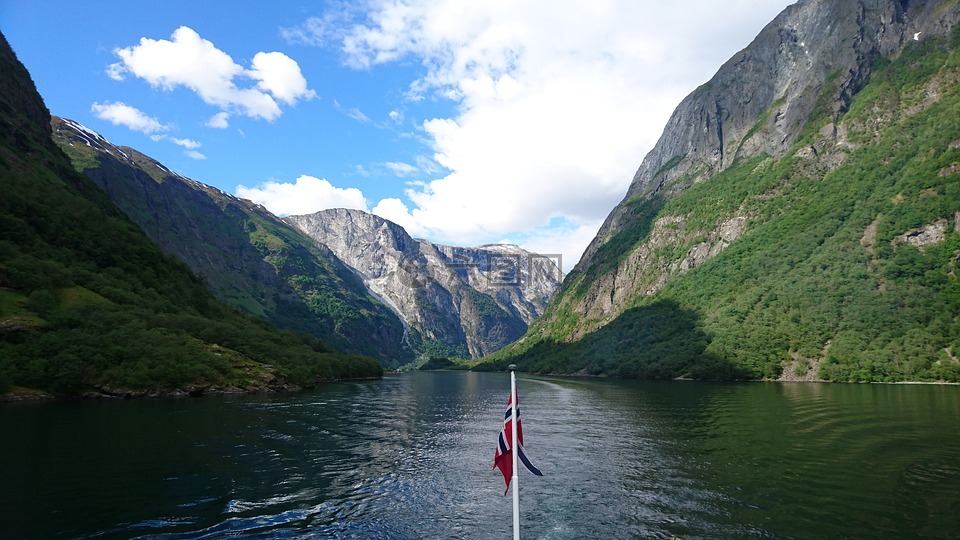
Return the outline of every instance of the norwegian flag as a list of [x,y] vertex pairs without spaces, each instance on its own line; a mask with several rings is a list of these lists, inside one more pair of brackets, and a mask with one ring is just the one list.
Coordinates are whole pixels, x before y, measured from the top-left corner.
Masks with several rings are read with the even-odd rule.
[[[513,460],[510,446],[512,439],[512,408],[514,401],[511,395],[504,417],[504,424],[500,433],[494,460],[494,468],[499,468],[504,477],[506,485],[504,496],[508,492],[513,472]],[[534,466],[525,454],[523,447],[523,433],[519,405],[517,411],[517,427],[518,459],[533,475],[542,476],[542,472]]]

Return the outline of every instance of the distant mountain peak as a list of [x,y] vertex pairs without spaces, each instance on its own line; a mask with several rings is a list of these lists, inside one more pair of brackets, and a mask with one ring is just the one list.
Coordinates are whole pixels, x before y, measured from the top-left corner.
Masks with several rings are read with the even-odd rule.
[[330,249],[357,273],[371,291],[394,309],[411,331],[419,335],[425,346],[449,355],[479,357],[495,351],[521,336],[529,324],[540,315],[562,279],[562,273],[553,259],[542,257],[511,244],[491,244],[475,247],[446,246],[411,237],[400,225],[368,212],[340,208],[320,211],[310,215],[288,216],[285,220]]

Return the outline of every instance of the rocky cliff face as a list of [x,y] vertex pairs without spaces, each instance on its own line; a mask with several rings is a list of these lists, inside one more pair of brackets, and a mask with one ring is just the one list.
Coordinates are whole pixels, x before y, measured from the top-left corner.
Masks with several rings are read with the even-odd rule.
[[658,192],[676,193],[725,169],[736,161],[762,154],[781,156],[797,141],[813,113],[828,116],[832,121],[848,110],[853,97],[868,80],[872,66],[877,59],[895,57],[907,43],[946,35],[956,22],[957,11],[936,0],[802,0],[787,8],[764,28],[749,46],[726,62],[710,80],[685,98],[671,116],[659,141],[643,160],[626,195],[625,200]]
[[532,254],[512,245],[491,245],[469,248],[436,245],[424,240],[413,238],[399,225],[362,211],[335,209],[302,216],[291,216],[284,219],[318,242],[327,246],[360,276],[369,289],[404,320],[413,346],[429,354],[479,357],[497,350],[521,336],[531,322],[541,314],[562,276],[554,261]]
[[548,308],[523,338],[489,360],[541,372],[606,374],[625,377],[885,381],[910,380],[960,381],[957,269],[960,264],[960,50],[960,2],[953,0],[802,0],[783,11],[756,39],[678,105],[654,148],[644,158],[623,201],[615,208]]
[[[686,97],[672,114],[659,141],[641,163],[623,201],[611,213],[571,274],[565,288],[577,284],[583,294],[572,310],[600,326],[623,311],[637,294],[652,295],[673,277],[714,256],[746,231],[749,216],[738,210],[707,226],[688,227],[684,216],[660,216],[648,240],[635,245],[638,225],[637,202],[651,201],[658,206],[692,186],[716,176],[734,164],[762,156],[783,157],[806,135],[811,141],[799,154],[815,161],[820,175],[843,162],[843,151],[850,149],[844,130],[836,121],[849,110],[853,98],[869,79],[872,67],[878,59],[896,57],[906,44],[947,36],[960,16],[956,2],[929,0],[802,0],[789,7],[764,28],[749,46],[726,62],[710,80]],[[694,247],[669,261],[651,258],[651,253],[669,244],[680,244],[699,238]],[[629,246],[619,246],[626,236],[634,237]]]
[[160,248],[188,264],[193,271],[204,278],[219,297],[242,310],[267,319],[281,327],[301,330],[320,338],[340,350],[373,356],[389,368],[411,360],[413,352],[403,344],[404,327],[392,311],[367,293],[362,283],[325,246],[319,246],[260,206],[179,175],[132,148],[114,146],[97,133],[73,121],[54,117],[52,121],[54,139],[83,173],[93,180]]

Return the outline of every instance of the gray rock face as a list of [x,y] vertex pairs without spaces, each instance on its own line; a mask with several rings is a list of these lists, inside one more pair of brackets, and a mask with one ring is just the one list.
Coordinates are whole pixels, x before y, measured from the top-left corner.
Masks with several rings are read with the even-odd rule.
[[290,216],[284,219],[318,242],[328,247],[359,275],[370,291],[393,309],[407,325],[412,346],[430,354],[449,355],[467,355],[476,358],[495,351],[523,335],[528,325],[543,312],[550,297],[562,279],[561,272],[553,260],[535,255],[513,245],[488,245],[472,248],[437,245],[421,239],[414,239],[399,225],[366,212],[333,208],[310,215]]
[[[576,283],[579,276],[589,276],[589,283],[580,283],[582,295],[561,295],[557,303],[568,307],[592,324],[575,332],[572,339],[606,323],[623,311],[639,295],[654,294],[674,276],[703,263],[748,231],[750,216],[737,212],[706,228],[690,230],[683,216],[660,217],[645,240],[622,253],[600,248],[641,220],[635,213],[638,201],[664,201],[746,159],[763,156],[780,157],[789,152],[808,130],[810,122],[816,122],[809,146],[796,151],[796,156],[807,161],[814,174],[821,174],[840,164],[850,143],[836,121],[849,108],[854,95],[866,84],[876,59],[895,57],[910,41],[946,36],[960,18],[960,7],[956,2],[933,0],[802,0],[787,8],[761,31],[750,45],[727,61],[712,78],[681,101],[669,120],[660,139],[642,161],[622,202],[612,211],[568,279],[568,283]],[[704,240],[670,261],[651,255],[659,248],[684,245],[699,238]],[[620,258],[611,264],[611,255]]]
[[[685,98],[671,116],[659,140],[640,165],[623,201],[657,194],[669,197],[724,170],[736,160],[761,155],[781,156],[795,144],[810,116],[819,107],[834,118],[847,110],[854,95],[865,83],[876,58],[894,56],[911,40],[945,35],[958,19],[958,9],[945,9],[945,2],[934,0],[802,0],[788,7],[761,31],[750,45],[727,61],[712,78]],[[589,265],[596,250],[625,226],[629,217],[622,202],[609,216],[577,266]],[[839,143],[837,133],[826,133]]]

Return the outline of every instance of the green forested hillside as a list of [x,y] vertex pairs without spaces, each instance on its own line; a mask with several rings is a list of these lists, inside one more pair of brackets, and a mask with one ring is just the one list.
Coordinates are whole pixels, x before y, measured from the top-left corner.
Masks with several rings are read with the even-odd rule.
[[337,354],[312,337],[278,330],[268,324],[239,313],[215,300],[205,284],[182,264],[160,252],[90,180],[74,171],[69,161],[51,139],[50,118],[27,73],[3,38],[0,42],[0,246],[0,392],[17,385],[69,396],[95,391],[119,392],[263,388],[313,384],[316,380],[381,375],[382,369],[373,359]]
[[[549,310],[521,342],[493,358],[493,366],[512,362],[532,371],[601,374],[632,377],[770,378],[811,375],[836,381],[960,381],[960,283],[957,275],[960,253],[960,32],[952,40],[932,39],[909,44],[899,58],[877,60],[868,83],[838,119],[826,107],[814,110],[798,143],[782,158],[763,156],[743,160],[672,198],[638,197],[625,203],[633,221],[599,249],[591,264],[572,272]],[[651,263],[641,271],[670,277],[652,296],[637,290],[616,320],[584,334],[591,321],[582,321],[575,310],[592,281],[610,271],[641,245],[651,250]],[[718,225],[738,215],[745,219],[745,233],[713,257],[684,272],[676,272],[677,264]],[[672,242],[653,245],[650,233],[657,223],[682,223],[686,234],[677,233]],[[823,136],[837,129],[839,144],[823,145]]]
[[71,159],[75,168],[100,186],[115,204],[165,252],[174,255],[202,277],[220,299],[242,311],[266,319],[278,327],[305,332],[339,350],[375,357],[385,366],[396,367],[412,359],[412,350],[405,346],[403,324],[391,310],[373,298],[359,278],[324,247],[312,241],[258,205],[172,173],[156,161],[129,147],[117,147],[72,121],[53,118],[54,140]]

